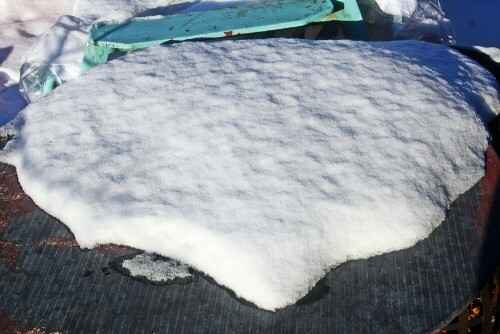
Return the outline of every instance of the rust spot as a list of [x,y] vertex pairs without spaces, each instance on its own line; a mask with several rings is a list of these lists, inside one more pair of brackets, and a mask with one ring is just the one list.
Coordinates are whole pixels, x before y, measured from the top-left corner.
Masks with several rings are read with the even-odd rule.
[[22,322],[17,320],[12,319],[6,315],[4,311],[0,309],[0,333],[20,333],[20,332],[25,330],[25,329]]
[[500,189],[495,189],[498,184],[500,184],[500,159],[491,145],[489,146],[486,155],[486,168],[485,175],[479,182],[480,190],[481,188],[483,194],[480,199],[475,208],[476,224],[476,228],[478,233],[481,238],[484,238],[487,231],[489,221],[488,221],[494,211],[500,209],[495,207],[495,197],[500,190]]
[[6,263],[10,270],[16,269],[16,266],[17,260],[20,254],[19,249],[19,245],[9,242],[0,240],[0,260]]
[[224,32],[224,33],[226,37],[230,37],[233,36],[233,31],[228,31]]
[[73,235],[69,237],[52,237],[37,241],[31,245],[37,247],[46,245],[58,248],[64,248],[77,247],[78,245]]
[[30,198],[25,194],[20,185],[15,171],[0,171],[0,229],[4,228],[14,219],[34,211],[38,208]]
[[0,334],[58,334],[62,334],[64,333],[59,331],[47,333],[44,328],[40,328],[34,327],[36,328],[27,329],[27,327],[22,321],[11,319],[4,311],[0,309]]

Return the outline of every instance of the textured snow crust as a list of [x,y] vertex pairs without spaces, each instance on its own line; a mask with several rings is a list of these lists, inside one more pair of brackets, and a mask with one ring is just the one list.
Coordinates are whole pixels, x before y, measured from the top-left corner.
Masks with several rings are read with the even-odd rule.
[[53,93],[23,110],[17,118],[18,136],[0,152],[0,159],[15,164],[23,190],[42,208],[69,226],[82,248],[109,243],[127,245],[176,259],[204,272],[240,296],[267,310],[275,310],[290,305],[305,295],[328,270],[344,262],[406,248],[425,238],[443,221],[450,203],[477,182],[484,172],[488,135],[483,124],[499,113],[497,82],[487,71],[449,48],[421,42],[374,43],[272,39],[243,41],[187,42],[133,53],[100,66],[56,89]]

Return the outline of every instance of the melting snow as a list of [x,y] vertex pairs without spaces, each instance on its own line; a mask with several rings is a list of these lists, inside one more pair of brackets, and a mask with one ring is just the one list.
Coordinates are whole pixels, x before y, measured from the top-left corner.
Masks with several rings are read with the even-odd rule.
[[451,202],[477,182],[484,172],[488,134],[483,124],[499,112],[497,85],[493,77],[478,65],[446,47],[419,42],[374,43],[272,39],[239,41],[189,42],[137,52],[98,67],[56,89],[52,94],[23,110],[16,120],[18,134],[0,154],[2,160],[15,164],[23,188],[38,205],[70,227],[82,248],[111,243],[127,245],[173,258],[195,267],[260,307],[274,311],[300,299],[329,269],[349,260],[364,258],[409,247],[428,236],[443,220]]

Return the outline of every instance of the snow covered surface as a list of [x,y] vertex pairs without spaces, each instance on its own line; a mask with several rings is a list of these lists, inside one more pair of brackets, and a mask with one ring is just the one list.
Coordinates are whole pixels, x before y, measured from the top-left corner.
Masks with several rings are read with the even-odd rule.
[[159,283],[163,283],[179,279],[187,278],[192,276],[187,265],[186,265],[174,260],[155,260],[155,255],[150,253],[144,253],[135,256],[132,258],[124,260],[121,264],[123,268],[127,269],[132,276],[139,276],[144,277],[150,281]]
[[366,43],[361,42],[278,40],[188,42],[166,47],[157,47],[125,56],[91,70],[23,110],[17,120],[18,134],[1,153],[1,159],[15,165],[23,188],[39,206],[69,226],[82,248],[111,243],[127,245],[173,258],[199,269],[261,308],[275,310],[296,302],[331,268],[349,260],[364,258],[409,247],[425,237],[442,222],[449,204],[483,176],[488,135],[483,124],[499,112],[497,85],[493,77],[477,64],[446,47],[419,42]]

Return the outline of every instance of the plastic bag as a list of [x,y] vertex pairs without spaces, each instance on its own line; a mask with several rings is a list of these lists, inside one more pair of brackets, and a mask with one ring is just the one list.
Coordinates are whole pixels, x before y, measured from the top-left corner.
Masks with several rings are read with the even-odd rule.
[[403,17],[400,23],[399,22],[395,24],[395,39],[414,40],[422,40],[430,42],[452,45],[456,43],[454,30],[450,20],[446,18],[444,13],[441,8],[439,0],[419,0],[415,12],[409,17]]
[[43,96],[53,88],[79,75],[90,26],[78,18],[71,16],[62,16],[50,30],[45,34],[39,40],[25,55],[21,69],[19,86],[21,93],[26,100],[30,103],[34,102]]
[[358,4],[360,8],[371,41],[409,40],[421,40],[443,44],[455,44],[455,34],[451,22],[446,18],[444,13],[438,0],[417,0],[415,9],[409,16],[397,16],[391,15],[383,11],[377,4],[376,0],[358,0]]

